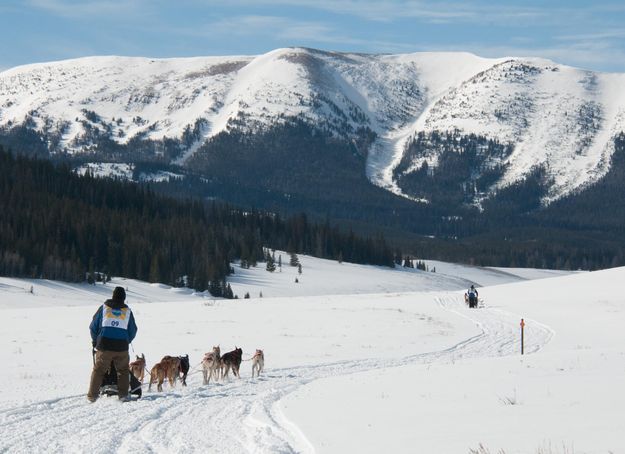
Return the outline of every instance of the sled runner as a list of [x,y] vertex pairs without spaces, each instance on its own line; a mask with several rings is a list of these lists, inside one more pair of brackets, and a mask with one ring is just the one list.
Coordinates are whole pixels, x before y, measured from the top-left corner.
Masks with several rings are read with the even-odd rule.
[[[117,380],[117,371],[112,361],[110,366],[104,376],[103,381],[100,387],[100,395],[105,395],[108,397],[118,395]],[[142,389],[141,384],[137,378],[131,373],[129,373],[130,377],[129,395],[135,395],[139,399],[142,395]],[[92,353],[95,362],[95,349]]]

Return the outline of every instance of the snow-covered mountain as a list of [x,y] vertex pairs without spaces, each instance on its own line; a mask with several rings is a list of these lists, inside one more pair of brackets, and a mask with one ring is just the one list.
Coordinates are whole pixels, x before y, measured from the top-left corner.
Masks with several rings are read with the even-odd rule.
[[[250,134],[297,118],[342,139],[357,143],[363,132],[376,137],[367,150],[366,176],[375,184],[402,195],[395,170],[405,154],[407,147],[416,134],[453,131],[463,135],[473,134],[510,146],[511,153],[484,158],[484,168],[497,164],[505,169],[489,191],[520,181],[539,166],[551,177],[545,201],[553,200],[598,179],[608,171],[615,135],[625,130],[625,74],[605,74],[577,69],[536,58],[485,59],[466,53],[420,53],[400,55],[349,54],[288,47],[257,56],[213,57],[166,59],[115,57],[93,57],[23,66],[0,72],[0,127],[5,135],[20,128],[38,132],[50,153],[97,153],[104,145],[154,144],[154,153],[159,154],[159,144],[174,144],[175,151],[167,159],[183,165],[206,141],[224,131],[239,130]],[[402,174],[416,172],[425,162],[435,170],[441,149],[434,147],[408,157],[410,162],[402,167]]]

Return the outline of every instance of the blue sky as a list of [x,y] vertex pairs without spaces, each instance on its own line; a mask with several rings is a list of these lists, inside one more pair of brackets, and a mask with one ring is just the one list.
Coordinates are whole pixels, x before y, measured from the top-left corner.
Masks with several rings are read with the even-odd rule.
[[3,39],[0,48],[0,69],[28,63],[95,55],[117,55],[163,57],[258,54],[280,47],[302,46],[341,51],[404,53],[420,51],[467,51],[488,57],[515,56],[539,56],[575,66],[597,70],[625,72],[625,1],[601,0],[587,1],[565,0],[525,1],[476,1],[292,0],[231,0],[227,1],[175,0],[3,0],[0,4],[0,23]]

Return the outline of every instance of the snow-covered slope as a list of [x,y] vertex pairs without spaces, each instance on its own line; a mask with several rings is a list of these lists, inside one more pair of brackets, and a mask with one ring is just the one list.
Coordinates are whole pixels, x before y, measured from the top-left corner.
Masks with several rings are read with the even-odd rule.
[[[552,200],[602,176],[608,170],[614,135],[625,130],[625,75],[593,73],[534,58],[485,59],[466,53],[420,53],[397,55],[349,54],[288,47],[257,56],[162,59],[116,57],[94,57],[17,67],[0,73],[0,127],[6,132],[22,124],[41,133],[51,152],[76,152],[92,150],[99,136],[123,145],[132,140],[153,141],[175,140],[178,148],[174,161],[183,163],[210,137],[233,128],[252,132],[296,117],[354,143],[363,130],[370,129],[378,137],[368,150],[367,175],[372,182],[401,195],[401,191],[392,175],[409,141],[417,132],[450,131],[479,135],[515,146],[512,154],[506,157],[506,170],[492,190],[521,179],[537,166],[544,166],[553,180],[546,200]],[[436,149],[413,161],[411,168],[416,170],[423,161],[436,166]]]
[[118,57],[91,57],[79,59],[17,67],[0,73],[1,125],[5,126],[29,121],[37,130],[63,137],[59,148],[74,152],[87,144],[81,140],[89,127],[106,129],[117,143],[126,143],[130,138],[140,135],[146,138],[158,140],[164,137],[181,137],[185,128],[201,118],[211,120],[217,115],[236,78],[237,72],[253,59],[248,57],[215,58],[157,59]]
[[[547,270],[485,269],[436,262],[436,274],[404,269],[392,271],[302,257],[301,287],[293,281],[295,267],[271,274],[260,267],[238,274],[235,292],[253,289],[275,297],[215,301],[187,290],[115,278],[111,285],[72,285],[47,281],[0,278],[0,313],[3,319],[0,379],[0,452],[91,452],[95,453],[178,452],[260,453],[429,452],[504,452],[509,453],[620,452],[625,449],[623,417],[625,366],[622,329],[625,310],[617,283],[625,276],[625,268],[560,276]],[[164,392],[146,391],[139,401],[122,405],[110,397],[89,404],[84,396],[91,366],[88,324],[95,309],[111,293],[112,285],[128,286],[128,299],[140,328],[132,348],[145,354],[149,368],[165,354],[189,354],[192,368],[186,388],[165,386]],[[203,385],[197,365],[204,352],[219,343],[223,352],[240,345],[247,360],[255,348],[264,348],[266,369],[259,378],[251,378],[250,362],[242,363],[241,378]],[[468,282],[483,282],[484,307],[467,309],[458,288]],[[519,318],[525,317],[525,356],[520,356]],[[371,289],[375,294],[356,294]]]
[[615,85],[625,83],[625,75],[600,74],[555,64],[549,61],[536,59],[511,59],[495,65],[463,82],[430,105],[414,126],[414,131],[444,131],[457,129],[465,133],[472,133],[515,145],[513,153],[507,160],[509,167],[499,184],[504,185],[517,181],[530,172],[533,166],[547,165],[549,175],[556,180],[550,191],[551,198],[567,193],[583,184],[596,179],[607,171],[613,147],[612,139],[616,134],[625,130],[625,94]]

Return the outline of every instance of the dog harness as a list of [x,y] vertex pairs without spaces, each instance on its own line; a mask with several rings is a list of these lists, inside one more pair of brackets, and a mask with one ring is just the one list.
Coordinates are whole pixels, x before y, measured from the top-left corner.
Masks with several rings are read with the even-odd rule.
[[131,313],[130,308],[126,307],[118,309],[109,307],[105,304],[103,305],[102,322],[102,327],[109,327],[123,329],[127,331]]

